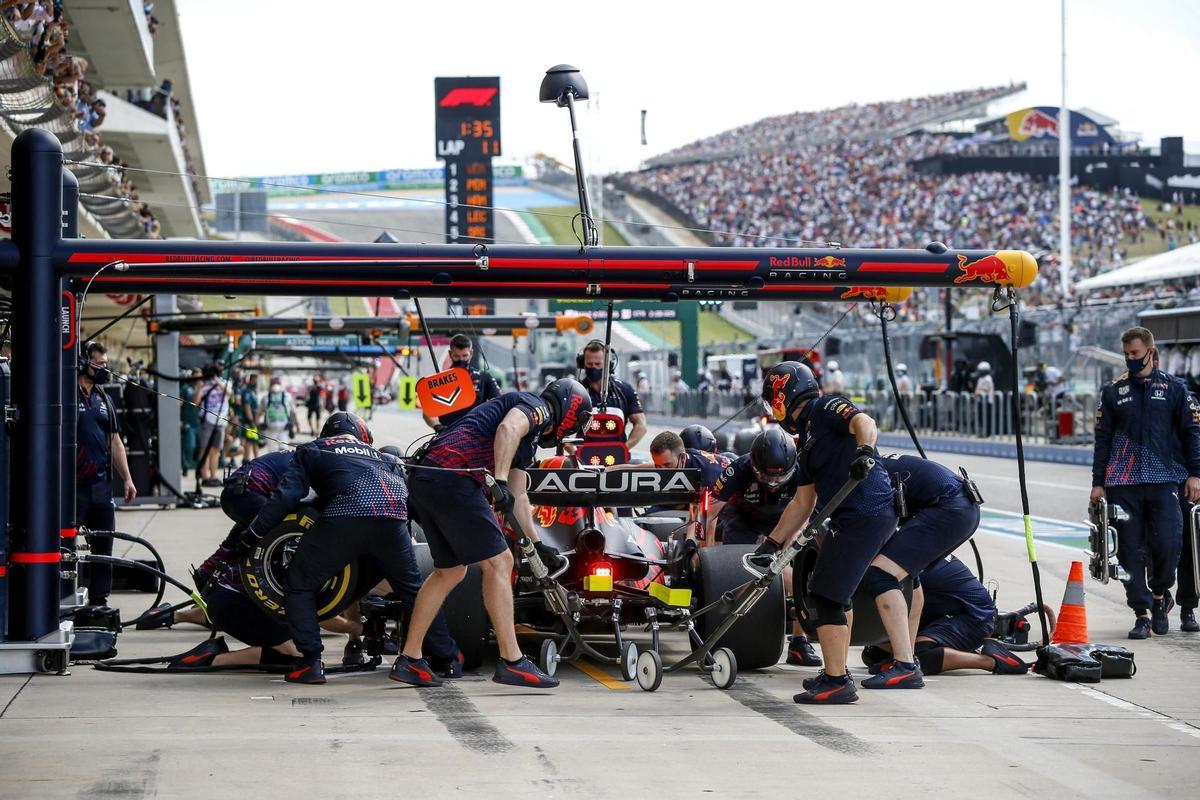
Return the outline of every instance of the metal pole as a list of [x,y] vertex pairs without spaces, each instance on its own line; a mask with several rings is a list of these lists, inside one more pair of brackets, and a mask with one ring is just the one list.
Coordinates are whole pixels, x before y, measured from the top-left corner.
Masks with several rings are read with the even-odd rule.
[[1071,242],[1071,208],[1070,187],[1071,123],[1067,97],[1066,0],[1060,0],[1061,12],[1061,85],[1062,93],[1058,123],[1059,145],[1059,195],[1060,217],[1060,263],[1059,268],[1060,286],[1063,297],[1067,299],[1071,294],[1070,274],[1072,267]]
[[593,219],[584,170],[581,149],[577,127],[573,92],[568,92],[566,96],[572,132],[572,144],[576,170],[577,188],[582,218],[581,226],[583,230],[583,245],[588,246],[598,246],[598,237]]
[[59,547],[60,482],[61,466],[56,458],[46,457],[62,447],[60,283],[54,269],[54,251],[61,237],[63,153],[58,139],[46,130],[27,129],[17,136],[12,148],[13,241],[19,252],[19,264],[14,276],[14,297],[21,299],[14,308],[15,356],[13,360],[14,396],[20,417],[14,432],[11,495],[22,499],[12,521],[10,638],[33,641],[58,630],[60,552]]
[[[67,280],[61,280],[61,393],[62,427],[59,531],[61,548],[73,551],[76,545],[76,492],[74,470],[69,466],[75,464],[78,411],[77,404],[77,383],[78,355],[81,344],[78,339],[82,325],[76,314],[76,303]],[[64,168],[62,172],[62,235],[64,239],[78,238],[78,206],[79,184],[74,174]],[[78,579],[61,578],[59,595],[61,600],[74,602]]]

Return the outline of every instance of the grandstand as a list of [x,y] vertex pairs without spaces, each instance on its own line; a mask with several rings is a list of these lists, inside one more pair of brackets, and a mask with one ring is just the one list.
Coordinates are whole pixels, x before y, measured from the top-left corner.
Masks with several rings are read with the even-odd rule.
[[[855,247],[920,247],[935,239],[957,248],[1016,247],[1038,255],[1042,268],[1037,282],[1024,294],[1026,303],[1050,304],[1062,302],[1058,269],[1058,205],[1055,179],[1022,171],[1031,159],[991,160],[985,172],[929,168],[959,156],[972,135],[938,132],[948,120],[984,119],[987,106],[1024,88],[1016,85],[969,90],[920,98],[772,117],[704,139],[650,160],[646,169],[614,178],[619,187],[665,211],[689,227],[710,231],[700,235],[711,244],[727,246],[783,246],[794,240],[831,241]],[[1167,230],[1130,185],[1107,188],[1080,185],[1072,190],[1073,282],[1126,262],[1130,257],[1196,241],[1200,231],[1183,215]],[[918,293],[909,304],[911,317],[924,317],[927,293]],[[1194,194],[1175,193],[1176,206],[1197,201]]]

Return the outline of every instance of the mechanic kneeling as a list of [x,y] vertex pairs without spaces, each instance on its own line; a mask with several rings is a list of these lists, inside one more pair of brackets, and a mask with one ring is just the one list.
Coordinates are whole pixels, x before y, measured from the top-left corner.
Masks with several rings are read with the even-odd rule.
[[[997,640],[990,638],[994,630],[997,609],[989,592],[960,560],[949,554],[919,574],[919,589],[925,596],[916,639],[915,654],[925,675],[934,675],[959,669],[978,669],[997,674],[1026,674],[1029,666]],[[872,673],[877,673],[894,659],[887,644],[863,647],[862,660]]]
[[[723,472],[714,487],[714,498],[725,503],[717,517],[716,537],[723,544],[755,545],[774,529],[797,489],[796,448],[794,438],[779,428],[771,428],[755,436],[748,454],[738,457]],[[798,619],[794,618],[786,663],[804,666],[822,666],[822,661],[800,627]],[[785,591],[790,597],[792,583],[791,566],[782,573]]]
[[818,676],[805,681],[805,691],[794,696],[795,703],[850,703],[857,700],[857,693],[846,664],[850,639],[848,613],[852,608],[852,597],[871,562],[894,531],[897,521],[890,481],[882,465],[874,461],[877,430],[875,422],[844,396],[820,396],[820,389],[810,369],[799,362],[782,362],[765,372],[762,393],[775,419],[787,433],[804,434],[804,445],[797,461],[797,490],[771,534],[759,545],[759,553],[775,553],[803,529],[815,508],[828,502],[851,476],[861,481],[832,514],[830,532],[824,536],[808,586],[817,611],[815,622],[826,666]]
[[915,594],[910,612],[899,582],[946,557],[972,536],[980,521],[979,504],[982,500],[972,481],[955,474],[939,463],[920,457],[907,455],[881,459],[880,463],[888,473],[903,507],[896,512],[904,514],[897,532],[887,542],[866,571],[862,586],[874,599],[891,644],[892,661],[876,674],[862,682],[865,688],[920,688],[924,686],[922,670],[914,656],[913,632],[921,614],[920,592]]
[[[484,600],[500,652],[493,679],[497,683],[540,688],[555,688],[559,681],[543,672],[520,651],[515,632],[512,590],[513,554],[493,512],[508,512],[529,538],[549,570],[562,560],[555,549],[540,543],[526,491],[527,477],[524,470],[534,463],[537,446],[551,447],[581,432],[590,420],[592,405],[584,386],[568,377],[549,384],[540,396],[525,392],[510,392],[476,407],[454,425],[434,437],[411,470],[412,504],[423,527],[435,569],[422,585],[401,655],[397,657],[391,678],[417,686],[435,686],[440,683],[430,672],[420,647],[426,629],[454,587],[465,577],[469,564],[481,563]],[[489,474],[494,479],[487,497],[484,481]]]
[[[400,461],[373,448],[370,430],[356,414],[337,411],[326,420],[319,438],[297,449],[278,489],[249,526],[242,538],[242,546],[251,548],[306,496],[311,487],[317,493],[318,522],[301,539],[287,570],[286,617],[294,641],[303,658],[299,667],[284,677],[291,683],[325,683],[324,667],[320,659],[322,647],[315,600],[317,591],[346,564],[361,559],[372,561],[407,607],[411,607],[421,583],[413,549],[407,510],[407,489]],[[461,676],[461,656],[440,613],[426,622],[422,635],[428,631],[430,649],[447,677]]]

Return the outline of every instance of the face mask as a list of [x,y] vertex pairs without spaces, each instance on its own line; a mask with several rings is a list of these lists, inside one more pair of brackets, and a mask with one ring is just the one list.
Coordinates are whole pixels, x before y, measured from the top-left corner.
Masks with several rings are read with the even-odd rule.
[[111,375],[110,369],[104,365],[100,367],[92,367],[92,378],[95,383],[100,384],[106,384],[109,382]]
[[457,367],[461,368],[468,369],[470,365],[470,360],[451,360],[451,367]]
[[1151,361],[1154,352],[1151,349],[1144,357],[1137,359],[1132,359],[1126,358],[1125,361],[1130,377],[1136,377]]
[[603,374],[603,369],[594,367],[585,367],[585,373],[588,380],[593,382],[602,380]]

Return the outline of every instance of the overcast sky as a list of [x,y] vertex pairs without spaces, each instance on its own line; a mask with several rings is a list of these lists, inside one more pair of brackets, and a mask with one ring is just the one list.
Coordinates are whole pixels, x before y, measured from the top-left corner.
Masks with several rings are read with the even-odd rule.
[[[212,175],[262,175],[434,165],[433,77],[497,74],[501,76],[503,155],[517,159],[541,151],[570,160],[567,112],[536,101],[544,69],[563,61],[581,68],[594,97],[580,122],[591,170],[635,167],[639,159],[716,132],[773,114],[1026,81],[1030,92],[995,109],[1059,104],[1060,44],[1059,3],[1052,0],[876,2],[653,2],[447,2],[288,0],[177,0],[207,168]],[[1087,107],[1108,114],[1155,146],[1162,135],[1183,135],[1200,151],[1200,104],[1195,81],[1200,72],[1200,0],[1071,0],[1068,5],[1069,98],[1072,108]],[[639,110],[648,109],[648,148],[639,144]]]

